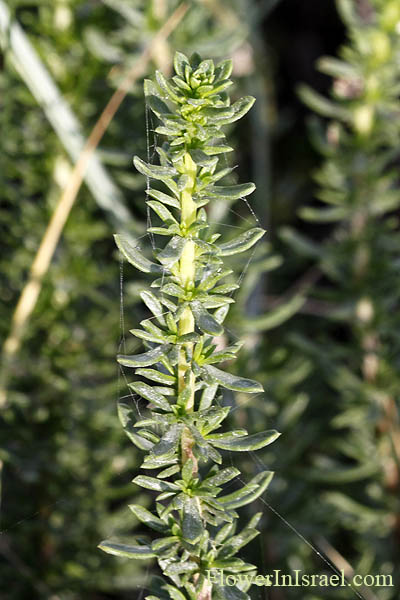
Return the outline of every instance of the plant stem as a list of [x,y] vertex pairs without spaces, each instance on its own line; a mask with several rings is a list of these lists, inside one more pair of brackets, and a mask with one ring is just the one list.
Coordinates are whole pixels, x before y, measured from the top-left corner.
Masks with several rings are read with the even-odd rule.
[[[181,226],[184,231],[196,220],[197,212],[197,207],[192,198],[192,196],[196,183],[196,176],[197,168],[189,153],[185,153],[183,164],[184,169],[183,174],[188,177],[188,181],[181,195]],[[193,343],[187,343],[181,348],[178,366],[178,393],[181,394],[186,387],[186,385],[190,385],[190,392],[185,405],[186,412],[192,412],[194,408],[195,384],[195,376],[191,369],[191,366],[186,357],[186,352],[192,350]],[[195,277],[195,244],[193,240],[188,237],[179,263],[179,273],[183,287],[188,291],[194,289]],[[179,321],[178,328],[179,335],[182,335],[194,332],[195,328],[194,318],[190,308],[186,307]],[[193,440],[190,434],[189,430],[185,429],[182,438],[181,449],[182,447],[182,464],[191,457],[194,462],[194,472],[197,471],[197,461],[195,461],[192,451]],[[189,382],[184,381],[187,371],[190,371]]]

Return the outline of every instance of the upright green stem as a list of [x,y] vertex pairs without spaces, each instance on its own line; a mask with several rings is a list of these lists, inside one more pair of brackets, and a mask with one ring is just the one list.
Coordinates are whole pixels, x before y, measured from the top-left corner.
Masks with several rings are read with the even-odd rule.
[[[183,160],[184,170],[183,174],[188,176],[188,180],[186,186],[181,195],[181,225],[184,231],[196,220],[197,212],[197,207],[192,197],[196,182],[196,176],[197,168],[189,153],[186,153]],[[195,244],[193,240],[188,237],[179,263],[179,272],[182,284],[186,290],[190,290],[194,288],[195,278]],[[185,351],[193,345],[190,342],[181,348],[178,366],[178,392],[180,395],[186,386],[185,377],[188,370],[190,370],[189,382],[190,392],[185,407],[187,412],[192,412],[194,408],[195,384],[195,377],[187,360]],[[178,328],[180,335],[194,332],[195,328],[194,318],[191,309],[186,307],[179,321]],[[188,431],[185,431],[182,437],[182,460],[183,464],[189,458],[194,458],[192,454],[192,439]]]

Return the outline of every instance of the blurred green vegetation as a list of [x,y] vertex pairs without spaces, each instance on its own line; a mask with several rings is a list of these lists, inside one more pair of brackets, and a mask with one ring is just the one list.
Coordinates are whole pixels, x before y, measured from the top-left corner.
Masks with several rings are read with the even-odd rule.
[[[283,433],[278,442],[256,457],[249,454],[241,467],[248,478],[265,464],[277,472],[266,501],[339,569],[348,562],[357,574],[398,572],[400,539],[399,300],[398,142],[400,130],[400,16],[397,0],[341,0],[314,2],[227,0],[196,0],[169,39],[157,48],[147,68],[150,77],[156,67],[168,73],[174,50],[195,51],[213,58],[234,57],[237,96],[246,93],[258,97],[251,116],[233,130],[241,180],[254,179],[258,190],[249,202],[269,233],[249,262],[231,261],[242,283],[227,325],[230,334],[247,342],[237,362],[228,368],[261,381],[268,392],[257,399],[234,397],[231,421],[254,431],[275,427]],[[138,526],[126,507],[128,501],[145,504],[150,500],[130,482],[141,459],[122,433],[116,414],[116,398],[128,393],[114,358],[124,333],[130,350],[135,348],[123,326],[123,314],[131,326],[146,314],[137,296],[143,284],[136,272],[121,264],[112,236],[118,224],[115,210],[105,210],[84,183],[70,215],[23,338],[23,344],[9,369],[7,403],[0,416],[0,458],[3,462],[0,527],[0,596],[11,600],[139,598],[147,580],[147,567],[105,555],[95,548],[101,539],[122,536]],[[0,18],[4,6],[20,24],[87,137],[114,89],[179,2],[169,0],[68,0],[0,1]],[[0,155],[0,226],[2,246],[0,261],[0,329],[3,342],[9,333],[11,317],[43,234],[72,170],[63,139],[54,131],[38,98],[34,97],[14,63],[10,29],[1,36],[0,105],[2,148]],[[141,80],[131,89],[100,144],[98,155],[117,198],[133,216],[128,226],[139,236],[144,233],[147,217],[144,200],[145,180],[132,169],[133,153],[145,157],[156,142],[150,121],[148,141]],[[249,556],[263,574],[276,569],[323,573],[328,568],[308,545],[260,500],[264,534],[250,545]],[[226,236],[246,219],[253,224],[255,217],[243,201],[231,206],[213,205],[210,220]],[[355,594],[347,589],[320,590],[300,591],[304,600],[351,598]],[[398,597],[399,581],[393,588],[359,590],[367,599],[392,600]],[[299,598],[297,589],[269,590],[271,600]],[[301,93],[309,108],[304,108],[296,96],[296,85],[304,80],[311,85]],[[318,58],[323,77],[311,65]],[[124,312],[120,311],[121,280]]]

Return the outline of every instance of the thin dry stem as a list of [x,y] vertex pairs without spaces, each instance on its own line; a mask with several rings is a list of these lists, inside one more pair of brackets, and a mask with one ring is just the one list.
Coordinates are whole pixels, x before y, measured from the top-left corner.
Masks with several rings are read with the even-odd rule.
[[[346,579],[350,580],[355,576],[355,571],[349,562],[344,558],[340,552],[329,543],[330,542],[320,535],[316,541],[319,547],[324,553],[329,560],[338,570],[343,572]],[[378,600],[376,595],[368,588],[362,585],[361,589],[365,600]]]

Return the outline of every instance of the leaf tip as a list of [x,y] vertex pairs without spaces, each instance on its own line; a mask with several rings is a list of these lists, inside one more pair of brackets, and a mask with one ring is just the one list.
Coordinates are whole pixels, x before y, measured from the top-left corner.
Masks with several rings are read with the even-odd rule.
[[143,162],[136,154],[133,158],[133,163],[138,171],[141,164]]

